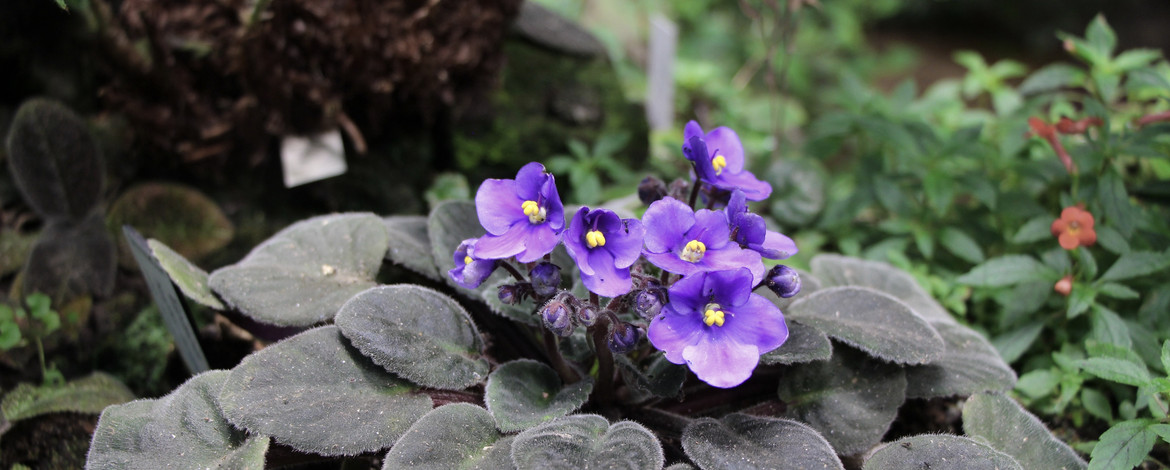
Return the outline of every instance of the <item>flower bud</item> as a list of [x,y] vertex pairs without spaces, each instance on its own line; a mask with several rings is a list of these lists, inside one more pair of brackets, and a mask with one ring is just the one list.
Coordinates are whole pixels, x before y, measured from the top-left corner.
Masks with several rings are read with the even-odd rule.
[[630,352],[636,347],[641,335],[639,328],[631,324],[622,322],[617,322],[609,333],[607,340],[607,346],[614,354],[622,354]]
[[782,298],[789,298],[799,293],[801,288],[801,281],[798,272],[794,269],[784,265],[776,265],[769,271],[765,277],[765,283],[768,288]]
[[559,299],[555,298],[545,304],[541,311],[541,318],[544,326],[555,334],[562,337],[567,337],[572,333],[574,326],[572,320],[572,315],[567,304]]
[[1073,285],[1072,275],[1066,275],[1054,284],[1054,291],[1066,297],[1070,295]]
[[598,317],[598,311],[591,305],[585,304],[576,309],[575,319],[576,323],[584,327],[589,327],[595,324]]
[[[667,195],[681,201],[686,201],[690,190],[691,183],[678,177],[667,186]],[[698,182],[694,183],[698,185]]]
[[642,203],[648,205],[667,196],[668,190],[666,184],[659,178],[652,176],[646,176],[638,186],[638,195]]
[[651,319],[659,314],[664,304],[664,291],[660,288],[656,286],[652,286],[638,292],[634,300],[634,310],[640,317],[646,320]]
[[547,262],[542,262],[533,267],[529,274],[534,293],[538,297],[550,297],[556,293],[557,288],[561,282],[560,269],[557,265]]
[[498,292],[498,298],[500,302],[506,305],[515,305],[520,303],[523,298],[522,291],[519,285],[513,284],[499,285]]

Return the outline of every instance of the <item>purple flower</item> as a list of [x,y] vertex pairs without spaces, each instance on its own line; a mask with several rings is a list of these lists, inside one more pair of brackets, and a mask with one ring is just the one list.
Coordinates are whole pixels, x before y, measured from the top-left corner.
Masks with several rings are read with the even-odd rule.
[[725,212],[702,209],[694,213],[687,205],[673,198],[668,197],[652,203],[643,216],[646,231],[644,255],[648,261],[668,272],[686,275],[698,272],[727,270],[745,267],[750,269],[754,286],[763,279],[765,269],[759,253],[742,248],[730,240],[730,230]]
[[490,276],[496,267],[496,261],[476,258],[469,253],[477,243],[477,239],[467,239],[460,243],[453,255],[455,268],[448,271],[449,275],[456,284],[469,289],[475,289]]
[[731,227],[731,238],[741,246],[758,252],[764,257],[771,259],[784,259],[796,254],[798,250],[794,241],[790,238],[777,232],[767,230],[765,222],[761,216],[748,212],[745,195],[740,189],[732,192],[726,211]]
[[647,336],[655,347],[663,351],[667,359],[673,363],[687,365],[701,380],[715,387],[726,388],[735,386],[748,379],[758,363],[759,356],[780,346],[788,338],[788,330],[782,313],[774,304],[759,295],[751,293],[752,288],[751,275],[745,267],[734,271],[720,271],[694,274],[678,281],[669,290],[669,302],[662,313],[651,321]]
[[640,256],[645,231],[641,222],[635,219],[622,219],[612,211],[604,209],[591,210],[587,207],[582,207],[571,220],[564,240],[568,253],[577,264],[584,284],[589,291],[605,297],[615,297],[629,292],[633,286],[629,268]]
[[477,191],[475,202],[479,221],[488,233],[478,241],[471,250],[473,258],[486,259],[501,259],[516,256],[518,261],[524,263],[532,262],[551,252],[560,241],[560,235],[564,228],[564,216],[563,207],[558,195],[553,176],[545,172],[542,164],[533,161],[520,169],[515,180],[503,179],[489,179],[484,181]]
[[738,188],[744,192],[748,200],[758,201],[766,199],[771,193],[772,189],[769,183],[758,180],[751,172],[744,169],[744,150],[736,132],[726,127],[719,127],[704,135],[703,130],[697,122],[691,121],[685,126],[683,150],[685,157],[692,162],[699,180],[719,189],[730,191]]

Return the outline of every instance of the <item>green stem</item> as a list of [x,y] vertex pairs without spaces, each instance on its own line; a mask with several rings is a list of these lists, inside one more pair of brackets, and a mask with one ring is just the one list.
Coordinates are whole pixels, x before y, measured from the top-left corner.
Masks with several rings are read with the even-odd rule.
[[45,381],[47,376],[47,370],[45,356],[42,341],[40,336],[34,336],[34,339],[37,349],[40,366],[42,373],[42,381]]

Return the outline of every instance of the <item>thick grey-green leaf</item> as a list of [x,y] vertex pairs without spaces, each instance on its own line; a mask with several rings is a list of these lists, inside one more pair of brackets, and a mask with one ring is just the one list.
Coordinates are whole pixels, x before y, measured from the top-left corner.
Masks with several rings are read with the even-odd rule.
[[[948,470],[1025,470],[1013,458],[973,439],[967,437],[944,434],[912,436],[887,444],[876,451],[864,464],[863,470],[909,470],[913,469]],[[1044,466],[1031,468],[1049,468]]]
[[966,434],[986,442],[992,447],[1013,457],[1024,467],[1030,469],[1046,468],[1064,470],[1084,469],[1087,465],[1069,446],[1051,434],[1041,421],[1012,399],[1000,393],[980,393],[969,398],[963,408],[963,427]]
[[100,296],[109,295],[113,289],[116,271],[116,245],[107,232],[100,212],[95,212],[83,220],[63,219],[53,219],[46,224],[31,251],[21,275],[23,282],[22,289],[25,294],[40,292],[49,295],[55,299],[68,299],[89,294]]
[[538,361],[522,359],[503,364],[490,374],[485,390],[485,404],[494,417],[499,429],[504,432],[520,431],[571,413],[585,403],[592,389],[592,381],[587,379],[563,386],[557,373],[550,367]]
[[811,261],[811,272],[823,283],[823,287],[844,286],[859,286],[873,288],[891,295],[907,304],[917,314],[931,323],[944,322],[954,323],[952,316],[907,273],[888,264],[837,255],[822,254],[814,257]]
[[664,464],[664,455],[660,444],[654,434],[639,424],[629,421],[622,421],[610,426],[606,418],[595,415],[574,415],[564,417],[527,430],[517,435],[512,447],[512,458],[518,469],[567,470],[654,469],[662,468]]
[[905,400],[906,378],[902,368],[869,357],[863,353],[846,347],[835,347],[833,356],[829,360],[795,366],[779,384],[778,396],[788,404],[788,412],[792,417],[810,425],[829,441],[839,455],[852,455],[866,450],[879,442],[896,416],[898,409]]
[[411,285],[376,286],[355,296],[343,305],[335,318],[335,324],[357,349],[390,372],[424,387],[452,390],[460,390],[480,382],[488,376],[489,364],[482,357],[483,343],[478,331],[467,312],[453,299],[432,289]]
[[[389,248],[386,254],[387,259],[433,279],[441,279],[446,273],[439,273],[436,268],[427,227],[427,216],[390,216],[383,219],[390,237]],[[455,247],[451,247],[452,253]]]
[[843,464],[827,441],[811,427],[793,420],[759,417],[732,412],[719,420],[708,418],[697,419],[687,426],[682,435],[682,445],[687,455],[704,470],[727,469],[757,469],[766,470],[809,469],[844,469]]
[[615,355],[615,360],[626,383],[635,391],[648,396],[644,398],[657,397],[674,397],[679,395],[682,385],[686,379],[688,370],[685,366],[671,363],[663,354],[655,354],[648,358],[644,358],[639,364],[635,364],[625,355]]
[[43,414],[56,412],[99,413],[107,406],[128,402],[135,398],[132,392],[119,380],[105,373],[96,372],[86,377],[70,381],[62,385],[44,385],[38,386],[24,381],[5,394],[0,402],[0,409],[6,419],[13,422]]
[[240,262],[217,270],[210,275],[209,282],[211,289],[230,306],[261,322],[284,326],[307,326],[330,320],[350,297],[375,285],[374,280],[388,247],[389,237],[383,221],[372,214],[351,213],[314,217],[291,225],[256,247]]
[[355,455],[388,447],[433,406],[430,396],[419,393],[408,383],[389,374],[347,344],[336,326],[327,326],[306,331],[250,355],[231,371],[219,398],[224,414],[231,423],[254,433],[273,436],[278,442],[302,451],[327,455]]
[[252,435],[232,427],[225,419],[217,403],[216,397],[229,375],[229,371],[208,371],[190,379],[167,396],[157,399],[138,400],[122,405],[106,407],[99,420],[89,452],[86,467],[90,469],[122,468],[145,469],[168,468],[205,468],[264,469],[264,457],[270,441],[268,436]]
[[386,456],[382,470],[406,469],[463,470],[490,470],[514,468],[510,455],[513,437],[506,437],[497,431],[494,420],[488,411],[478,406],[466,403],[455,403],[436,408],[414,423],[397,441]]
[[185,296],[203,305],[216,310],[225,310],[226,308],[220,300],[212,293],[208,283],[208,274],[204,271],[164,244],[154,239],[147,239],[148,246],[160,265],[174,283]]
[[785,343],[776,349],[761,355],[760,362],[764,364],[792,364],[826,360],[832,355],[832,346],[828,337],[824,332],[791,319],[787,319],[789,335]]
[[964,325],[939,324],[934,326],[946,342],[946,351],[939,359],[928,364],[906,368],[908,385],[907,398],[929,398],[959,395],[965,396],[984,391],[1007,391],[1013,388],[1017,379],[1014,370],[1003,361],[997,351],[982,335]]
[[817,329],[832,337],[859,348],[872,355],[887,361],[903,364],[925,364],[939,359],[945,350],[943,339],[933,327],[904,303],[892,296],[871,288],[848,286],[821,289],[789,307],[786,313],[788,317]]

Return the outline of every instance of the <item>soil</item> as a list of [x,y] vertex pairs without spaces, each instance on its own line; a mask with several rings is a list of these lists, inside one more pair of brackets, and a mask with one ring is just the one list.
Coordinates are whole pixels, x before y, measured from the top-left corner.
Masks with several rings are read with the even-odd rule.
[[17,422],[0,439],[0,468],[9,468],[16,464],[22,464],[34,469],[79,469],[84,467],[92,433],[96,427],[98,417],[94,415],[73,413],[53,413]]

